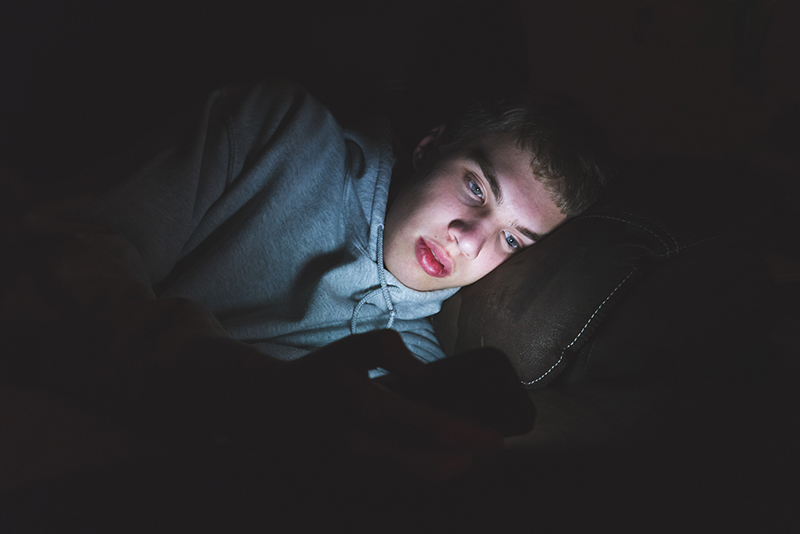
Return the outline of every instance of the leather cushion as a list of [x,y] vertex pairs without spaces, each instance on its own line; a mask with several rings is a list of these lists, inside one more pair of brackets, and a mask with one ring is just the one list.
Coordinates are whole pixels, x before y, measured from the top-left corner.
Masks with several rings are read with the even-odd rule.
[[[746,168],[736,164],[696,158],[671,159],[661,158],[629,162],[622,166],[615,198],[572,220],[534,246],[510,260],[478,282],[462,290],[446,303],[434,322],[446,353],[456,353],[482,346],[492,346],[507,352],[525,385],[534,388],[550,384],[572,362],[612,313],[625,313],[625,294],[644,281],[657,264],[661,279],[669,280],[670,261],[688,255],[694,257],[688,268],[682,263],[680,283],[685,291],[694,278],[692,269],[702,269],[704,255],[718,247],[734,247],[763,222],[764,203],[741,193],[751,177]],[[690,291],[681,302],[664,306],[658,296],[675,290],[663,282],[648,301],[655,316],[679,313],[675,305],[692,307]],[[681,325],[673,323],[674,329],[662,339],[650,339],[652,343],[670,344],[669,336],[681,336]],[[636,332],[616,337],[622,349],[626,339],[634,339]],[[642,313],[641,302],[633,313]],[[605,366],[614,365],[606,357]],[[713,306],[705,308],[713,315]]]

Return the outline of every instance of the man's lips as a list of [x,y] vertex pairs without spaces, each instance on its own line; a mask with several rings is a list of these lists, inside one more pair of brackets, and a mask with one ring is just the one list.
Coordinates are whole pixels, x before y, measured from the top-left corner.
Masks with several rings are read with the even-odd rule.
[[428,275],[439,278],[448,276],[452,270],[451,264],[444,250],[434,243],[428,243],[423,238],[419,238],[416,244],[416,257],[418,262],[422,268]]

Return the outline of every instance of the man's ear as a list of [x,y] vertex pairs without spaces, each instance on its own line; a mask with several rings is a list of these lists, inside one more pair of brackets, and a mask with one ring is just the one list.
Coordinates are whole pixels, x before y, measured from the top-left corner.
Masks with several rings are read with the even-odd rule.
[[445,129],[445,125],[441,125],[432,129],[420,142],[415,148],[412,155],[412,163],[415,170],[417,170],[427,155],[431,153],[433,149],[438,146],[439,140]]

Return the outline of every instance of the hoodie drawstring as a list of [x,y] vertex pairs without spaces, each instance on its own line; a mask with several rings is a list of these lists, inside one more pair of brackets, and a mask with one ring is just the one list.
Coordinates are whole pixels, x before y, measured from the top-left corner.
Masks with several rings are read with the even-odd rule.
[[378,225],[377,244],[377,261],[378,277],[382,288],[376,289],[368,293],[359,301],[354,310],[351,320],[351,333],[355,334],[357,329],[358,315],[362,307],[366,302],[370,298],[376,293],[380,291],[383,295],[385,303],[389,311],[389,318],[385,328],[390,329],[394,322],[396,314],[396,310],[391,299],[389,288],[386,281],[383,254],[383,236],[384,226],[382,223]]

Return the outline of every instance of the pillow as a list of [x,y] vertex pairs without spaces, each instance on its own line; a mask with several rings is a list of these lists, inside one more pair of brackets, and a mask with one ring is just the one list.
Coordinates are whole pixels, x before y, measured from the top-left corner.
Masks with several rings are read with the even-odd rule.
[[[713,331],[725,331],[738,322],[748,322],[747,313],[731,316],[731,307],[748,312],[765,307],[759,297],[770,284],[759,261],[742,245],[764,221],[764,204],[740,193],[751,178],[745,166],[695,158],[673,159],[662,158],[627,162],[621,169],[618,188],[613,199],[576,218],[446,302],[434,322],[446,353],[455,353],[482,346],[498,347],[509,355],[523,383],[530,388],[545,386],[558,378],[569,381],[632,379],[681,370],[681,360],[694,357],[685,351],[664,365],[663,353],[656,356],[654,351],[677,350],[681,341]],[[622,325],[602,351],[589,357],[602,326],[616,322]],[[619,321],[619,315],[637,318],[641,321]],[[696,310],[701,310],[708,325],[698,320]],[[668,332],[656,326],[669,324]],[[632,356],[628,347],[638,348]]]

